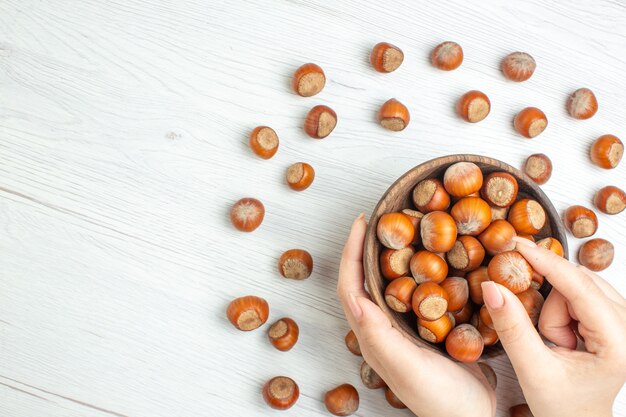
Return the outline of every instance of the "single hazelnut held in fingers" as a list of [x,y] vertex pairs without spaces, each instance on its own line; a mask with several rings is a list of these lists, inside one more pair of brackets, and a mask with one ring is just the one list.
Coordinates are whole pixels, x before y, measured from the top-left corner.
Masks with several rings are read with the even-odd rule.
[[418,211],[410,209],[402,209],[402,213],[407,215],[413,224],[415,231],[414,238],[412,244],[415,245],[419,245],[421,242],[420,224],[424,214]]
[[506,220],[496,220],[477,237],[489,255],[496,255],[496,254],[515,249],[515,243],[512,239],[516,234],[515,228]]
[[483,232],[491,223],[491,210],[489,204],[482,199],[477,197],[463,197],[451,209],[450,213],[456,223],[457,231],[458,235],[467,235],[476,236]]
[[359,343],[354,332],[355,331],[350,330],[346,335],[344,340],[346,345],[346,346],[351,353],[357,356],[362,356],[362,355]]
[[285,376],[277,376],[266,382],[262,391],[264,400],[271,408],[279,410],[286,410],[293,406],[299,398],[299,388],[293,379]]
[[514,52],[507,55],[501,62],[501,69],[505,77],[506,78],[512,81],[520,82],[528,80],[533,74],[536,68],[536,63],[534,59],[530,54],[523,52]]
[[446,339],[446,350],[451,357],[461,362],[467,363],[474,362],[480,358],[484,348],[483,338],[477,329],[469,324],[461,324],[452,330]]
[[420,319],[433,321],[438,319],[446,313],[448,306],[448,295],[442,287],[432,282],[426,282],[419,285],[413,294],[412,301],[412,308],[415,313]]
[[279,259],[278,264],[278,268],[281,275],[285,278],[300,280],[306,279],[311,275],[313,267],[313,260],[310,253],[302,249],[291,249],[284,252]]
[[534,288],[530,288],[526,290],[517,294],[516,295],[524,307],[528,314],[530,319],[534,326],[538,326],[539,317],[544,303],[544,299],[540,292]]
[[504,172],[492,172],[485,177],[481,191],[481,196],[490,206],[505,207],[511,206],[516,201],[518,190],[518,182],[511,174]]
[[363,361],[360,367],[360,376],[364,386],[370,389],[376,389],[385,387],[386,383],[366,361]]
[[450,267],[460,271],[471,271],[479,267],[483,261],[485,256],[485,251],[482,245],[475,237],[469,236],[459,236],[452,249],[446,254],[446,258]]
[[491,206],[491,221],[493,222],[496,220],[506,220],[508,215],[509,208],[507,207],[501,207]]
[[545,225],[547,216],[542,206],[537,201],[529,199],[522,199],[513,204],[508,215],[508,221],[515,229],[517,233],[522,233],[534,235],[540,231]]
[[439,253],[447,252],[453,248],[457,235],[457,230],[455,221],[449,214],[442,211],[435,211],[427,214],[423,217],[420,225],[422,242],[423,246],[429,251]]
[[281,351],[289,351],[296,343],[299,336],[299,328],[297,324],[293,319],[285,317],[278,320],[278,321],[271,325],[268,331],[268,337],[272,345],[277,349]]
[[527,107],[520,111],[514,118],[514,128],[518,133],[527,138],[534,138],[543,132],[547,128],[548,123],[546,115],[539,109],[535,107]]
[[407,107],[396,99],[392,98],[384,103],[381,107],[378,114],[378,120],[382,127],[392,131],[403,131],[410,122],[410,115]]
[[417,184],[413,191],[412,198],[417,209],[424,213],[428,213],[432,211],[442,211],[447,210],[450,204],[450,196],[439,179],[430,178],[430,179],[423,180]]
[[332,414],[338,416],[347,416],[351,415],[357,411],[359,406],[359,394],[355,387],[349,384],[343,384],[325,393],[324,403],[328,411]]
[[381,252],[380,261],[381,271],[383,276],[388,279],[396,279],[408,275],[410,269],[409,268],[410,261],[416,251],[410,246],[407,247],[399,250],[397,250],[386,248]]
[[510,413],[510,417],[534,417],[528,405],[524,403],[525,404],[520,404],[510,407],[509,411]]
[[302,162],[298,162],[288,167],[286,174],[286,179],[288,186],[292,189],[296,191],[302,191],[308,188],[312,183],[315,177],[315,172],[313,168],[310,164]]
[[233,205],[230,212],[230,216],[231,222],[236,229],[246,232],[251,232],[258,228],[262,222],[264,217],[265,211],[264,205],[258,200],[254,198],[242,198]]
[[370,62],[375,70],[382,73],[389,73],[394,71],[403,64],[404,55],[401,49],[391,44],[382,41],[374,46],[370,55]]
[[467,278],[469,290],[470,297],[473,302],[478,305],[482,305],[484,303],[482,290],[481,283],[489,280],[487,267],[481,266],[475,270],[468,273]]
[[262,298],[250,295],[234,299],[229,304],[226,311],[227,319],[238,329],[244,331],[248,331],[256,329],[265,323],[269,315],[269,307],[267,302]]
[[525,174],[533,180],[536,184],[543,185],[550,179],[552,172],[552,163],[547,155],[540,153],[536,154],[530,155],[525,162],[523,169]]
[[378,239],[382,245],[388,248],[397,250],[402,249],[410,245],[414,239],[415,230],[411,220],[405,213],[384,213],[380,218],[377,225],[377,235]]
[[386,387],[385,390],[385,397],[390,406],[397,409],[406,409],[407,407],[391,390],[390,388]]
[[489,263],[488,268],[489,279],[507,288],[515,294],[527,290],[530,286],[532,279],[532,268],[521,254],[516,251],[510,251],[495,255]]
[[264,159],[269,159],[274,156],[278,149],[279,143],[278,135],[276,133],[272,128],[265,126],[259,126],[254,128],[249,137],[249,144],[252,151],[258,156]]
[[480,309],[479,312],[479,322],[486,326],[488,328],[493,330],[495,329],[493,321],[487,308],[484,304]]
[[413,278],[409,277],[403,277],[392,280],[387,286],[385,290],[385,300],[388,306],[393,310],[400,313],[405,313],[411,310],[412,304],[412,297],[414,292],[417,287],[417,284]]
[[471,90],[460,97],[457,103],[456,108],[457,114],[464,120],[471,123],[476,123],[485,119],[490,112],[490,100],[485,94],[477,90]]
[[599,238],[595,238],[584,243],[579,250],[578,259],[580,264],[591,270],[596,272],[604,270],[610,266],[614,258],[614,247],[612,243],[604,239]]
[[478,365],[485,376],[491,387],[491,388],[495,390],[497,386],[497,376],[495,372],[492,367],[485,362],[479,362]]
[[446,190],[449,194],[455,197],[464,197],[479,191],[481,189],[483,182],[483,175],[481,169],[475,164],[471,162],[458,162],[448,167],[444,174],[443,183]]
[[323,105],[317,105],[310,110],[305,118],[304,129],[309,136],[315,139],[322,139],[330,135],[335,128],[338,120],[337,115],[330,107]]
[[301,65],[294,73],[292,80],[292,88],[297,94],[303,97],[308,97],[316,95],[324,88],[326,80],[325,75],[321,67],[312,63]]
[[412,257],[409,264],[411,274],[416,282],[419,284],[426,282],[440,283],[445,279],[448,273],[448,266],[445,260],[437,254],[427,251],[417,251]]
[[465,278],[455,277],[447,277],[440,285],[448,295],[448,306],[447,310],[450,312],[455,312],[461,310],[467,303],[469,299],[469,292],[468,283]]
[[564,250],[561,242],[556,239],[557,238],[549,237],[540,240],[536,242],[537,246],[542,247],[551,251],[557,254],[558,256],[563,257],[564,255]]
[[484,346],[493,346],[499,341],[499,337],[495,329],[490,328],[483,323],[479,317],[479,322],[477,328],[478,331],[482,337]]
[[568,113],[573,117],[577,119],[589,119],[598,111],[598,102],[593,92],[587,88],[579,88],[570,95],[566,104]]
[[598,226],[598,222],[596,214],[592,210],[580,205],[575,205],[566,209],[564,213],[564,224],[569,231],[577,238],[582,238],[592,236],[597,230]]
[[620,213],[626,208],[626,193],[621,189],[615,186],[605,186],[597,192],[594,198],[594,204],[600,211],[606,214],[613,215]]
[[441,43],[434,48],[431,55],[431,61],[432,65],[441,70],[450,71],[456,69],[462,64],[463,58],[463,51],[460,45],[455,42],[448,41]]
[[454,324],[448,314],[444,314],[438,319],[431,321],[420,319],[417,320],[418,333],[421,338],[431,343],[439,343],[443,342],[454,326]]
[[618,166],[624,154],[624,146],[620,139],[613,135],[601,135],[592,145],[590,151],[590,157],[592,162],[599,167],[606,169],[612,169]]
[[469,322],[474,312],[474,307],[472,302],[468,301],[464,307],[460,310],[452,314],[453,315],[456,325],[467,323]]

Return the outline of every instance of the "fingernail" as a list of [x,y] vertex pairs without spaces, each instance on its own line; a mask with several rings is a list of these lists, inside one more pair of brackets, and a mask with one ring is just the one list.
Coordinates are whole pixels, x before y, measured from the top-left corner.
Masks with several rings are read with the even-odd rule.
[[364,220],[365,216],[365,213],[361,213],[357,216],[356,221]]
[[353,294],[350,294],[348,301],[348,305],[351,312],[351,313],[356,320],[360,320],[360,317],[361,319],[363,313],[361,308],[358,304],[356,298]]
[[490,281],[486,281],[481,284],[483,294],[483,298],[486,305],[493,310],[497,310],[503,307],[504,303],[504,298],[501,292],[494,282]]
[[532,241],[528,239],[517,236],[516,236],[512,238],[512,240],[517,243],[515,244],[534,248],[538,246]]

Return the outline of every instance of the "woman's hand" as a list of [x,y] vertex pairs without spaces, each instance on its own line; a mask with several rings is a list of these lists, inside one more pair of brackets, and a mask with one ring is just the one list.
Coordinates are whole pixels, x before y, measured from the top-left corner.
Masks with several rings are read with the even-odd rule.
[[364,280],[362,263],[363,245],[367,225],[362,214],[355,221],[345,246],[340,267],[337,291],[349,323],[359,342],[364,359],[383,378],[390,388],[413,412],[421,417],[474,417],[487,417],[495,415],[496,407],[495,393],[476,364],[469,365],[456,363],[444,357],[428,350],[420,348],[402,336],[383,313],[370,299],[364,288]]
[[[535,417],[596,417],[611,416],[613,401],[626,380],[626,300],[600,277],[583,267],[578,267],[550,251],[538,247],[529,240],[516,238],[517,249],[528,261],[537,272],[545,276],[553,287],[543,307],[539,322],[540,333],[556,346],[547,348],[537,333],[521,303],[508,289],[492,282],[482,283],[484,300],[493,320],[495,328],[514,368],[528,404]],[[584,342],[584,349],[577,350],[578,334]]]

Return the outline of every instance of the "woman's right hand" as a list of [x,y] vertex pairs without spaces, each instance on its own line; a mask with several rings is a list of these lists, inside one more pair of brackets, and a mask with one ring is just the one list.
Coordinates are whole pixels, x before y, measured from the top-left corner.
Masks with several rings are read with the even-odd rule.
[[[482,284],[484,300],[500,338],[514,368],[528,404],[535,417],[598,417],[611,416],[613,402],[626,380],[626,300],[602,278],[583,267],[579,267],[528,240],[516,238],[517,248],[537,272],[545,276],[553,287],[544,305],[539,322],[539,328],[543,336],[556,346],[550,347],[545,345],[534,328],[526,312],[518,298],[506,288],[490,281]],[[577,350],[578,334],[584,342],[584,348]]]

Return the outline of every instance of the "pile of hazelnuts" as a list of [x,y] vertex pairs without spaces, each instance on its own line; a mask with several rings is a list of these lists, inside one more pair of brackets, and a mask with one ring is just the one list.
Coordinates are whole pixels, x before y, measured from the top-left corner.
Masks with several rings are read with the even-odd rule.
[[[510,239],[515,234],[531,239],[542,229],[546,215],[539,203],[529,199],[517,199],[517,181],[507,173],[492,173],[483,178],[478,166],[461,163],[448,169],[442,181],[434,178],[423,181],[414,189],[413,198],[416,208],[382,216],[378,225],[379,239],[386,247],[380,259],[383,275],[390,280],[385,295],[388,306],[398,312],[414,311],[418,318],[418,333],[424,339],[433,343],[445,342],[450,355],[461,361],[475,361],[484,347],[497,343],[497,335],[485,308],[475,311],[482,303],[480,282],[490,279],[505,285],[517,294],[535,325],[544,299],[538,291],[544,281],[515,250]],[[265,324],[269,316],[269,305],[263,298],[250,295],[234,299],[227,308],[227,318],[238,330],[251,331]],[[231,207],[230,219],[235,229],[251,233],[263,223],[265,212],[264,204],[256,198],[242,198]],[[298,400],[299,388],[294,379],[278,375],[263,386],[263,398],[274,409],[288,409]],[[316,105],[308,111],[303,124],[303,131],[313,139],[324,139],[333,132],[339,121],[336,112],[327,105]],[[292,79],[292,89],[300,97],[311,97],[323,90],[327,77],[319,65],[308,63],[296,69]],[[281,255],[277,268],[283,277],[299,280],[309,278],[313,267],[313,258],[305,249],[290,249]],[[615,168],[621,160],[624,148],[622,142],[614,135],[603,135],[592,144],[590,155],[592,163],[607,169]],[[343,384],[325,393],[324,402],[330,414],[349,416],[358,409],[359,396],[355,386]],[[579,262],[596,272],[609,266],[613,258],[614,246],[604,239],[592,239],[584,244],[579,253]],[[491,102],[483,92],[472,90],[461,96],[456,105],[457,112],[464,121],[475,123],[485,119],[490,111]],[[536,70],[535,60],[526,52],[514,52],[502,59],[501,70],[506,79],[517,82],[528,80]],[[381,105],[377,119],[382,128],[397,132],[404,130],[411,120],[407,106],[393,98]],[[401,66],[405,55],[400,48],[385,42],[374,45],[370,55],[372,67],[380,73],[391,73]],[[597,228],[597,218],[591,209],[574,205],[565,212],[565,224],[575,237],[592,236]],[[249,134],[249,147],[261,159],[271,159],[279,149],[279,136],[270,126],[258,126]],[[283,317],[269,327],[268,337],[273,346],[282,351],[290,350],[298,341],[299,327],[293,318]],[[528,107],[517,113],[513,124],[516,131],[527,138],[535,138],[548,126],[546,115],[536,107]],[[588,119],[596,113],[598,105],[595,95],[588,88],[580,88],[569,96],[566,105],[568,113],[576,119]],[[443,42],[432,51],[431,60],[434,67],[447,71],[457,69],[463,61],[463,49],[456,42]],[[594,200],[596,207],[605,214],[619,214],[626,206],[626,195],[619,187],[607,186],[598,191]],[[293,191],[305,191],[315,180],[315,169],[308,162],[295,162],[286,169],[285,182]],[[546,183],[552,174],[552,161],[543,153],[528,156],[523,171],[538,184]],[[369,388],[385,388],[385,397],[392,407],[406,408],[367,363],[363,361],[360,374],[364,385]],[[562,255],[562,246],[555,238],[547,237],[537,243]],[[345,340],[349,350],[356,355],[361,354],[354,333],[350,331]],[[495,388],[495,373],[487,364],[479,363],[485,374]]]
[[[514,235],[533,240],[546,228],[547,215],[540,203],[533,199],[518,197],[518,181],[508,172],[492,172],[484,176],[480,167],[471,162],[458,162],[448,167],[442,178],[430,178],[420,181],[411,192],[415,208],[381,215],[377,225],[377,238],[385,248],[380,255],[380,271],[389,282],[385,290],[385,300],[389,308],[399,313],[414,313],[417,318],[417,331],[422,339],[433,344],[444,343],[448,355],[462,362],[473,362],[479,359],[485,347],[498,343],[498,337],[482,297],[481,283],[490,280],[504,286],[516,294],[526,309],[533,324],[537,325],[544,298],[539,291],[545,278],[538,274],[515,248]],[[536,243],[563,256],[563,246],[555,237],[545,237]]]

